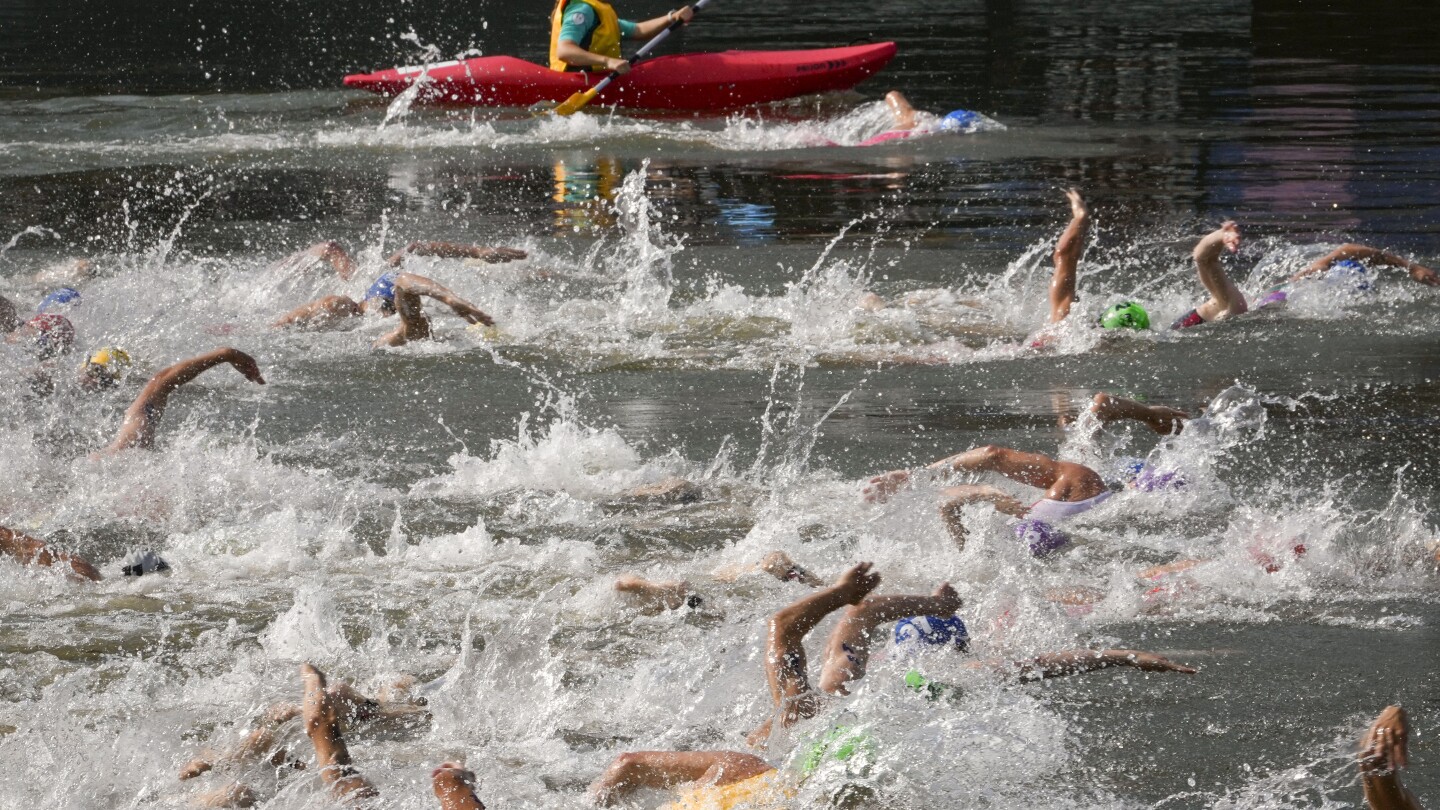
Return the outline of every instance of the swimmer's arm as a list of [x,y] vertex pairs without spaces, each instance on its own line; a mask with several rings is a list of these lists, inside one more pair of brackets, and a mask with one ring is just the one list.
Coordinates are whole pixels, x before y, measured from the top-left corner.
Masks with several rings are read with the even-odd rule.
[[1176,663],[1156,654],[1142,651],[1121,649],[1072,650],[1043,654],[1027,661],[1015,662],[1013,669],[1020,680],[1036,680],[1080,674],[1115,667],[1131,667],[1145,671],[1193,674],[1197,671],[1190,667]]
[[[344,280],[350,279],[357,267],[353,259],[337,241],[327,241],[315,244],[276,263],[272,268],[288,268],[301,266],[303,260],[312,258],[327,264]],[[309,266],[309,262],[303,262],[303,266]]]
[[1347,243],[1339,247],[1314,262],[1305,269],[1290,279],[1294,281],[1328,269],[1334,262],[1348,260],[1367,262],[1380,266],[1391,266],[1403,269],[1417,282],[1431,286],[1440,286],[1440,275],[1434,270],[1395,254],[1357,243]]
[[507,247],[492,247],[433,241],[414,241],[387,259],[388,264],[393,267],[398,267],[407,255],[425,256],[455,259],[476,259],[491,263],[500,263],[527,258],[527,252]]
[[126,412],[124,422],[116,438],[105,452],[112,453],[132,447],[149,448],[153,442],[154,429],[168,402],[169,395],[207,370],[217,365],[228,363],[249,380],[257,384],[265,384],[256,362],[250,355],[233,348],[226,347],[182,361],[166,368],[154,375]]
[[470,323],[478,323],[488,326],[494,325],[494,320],[485,313],[447,288],[431,279],[410,273],[404,273],[396,276],[394,284],[397,291],[431,298],[448,306],[460,317]]
[[1237,252],[1240,245],[1240,232],[1235,222],[1227,221],[1218,229],[1202,238],[1197,244],[1192,253],[1200,281],[1220,308],[1218,318],[1242,314],[1248,310],[1244,297],[1225,273],[1219,259],[1221,251]]
[[63,552],[58,552],[51,549],[41,540],[0,526],[0,551],[10,556],[25,565],[52,566],[58,562],[69,566],[71,579],[84,579],[92,581],[100,581],[103,577],[96,568],[83,558]]
[[363,314],[360,306],[350,299],[343,296],[327,296],[299,307],[281,316],[270,324],[272,328],[285,328],[293,326],[302,326],[319,325],[338,318],[357,317]]

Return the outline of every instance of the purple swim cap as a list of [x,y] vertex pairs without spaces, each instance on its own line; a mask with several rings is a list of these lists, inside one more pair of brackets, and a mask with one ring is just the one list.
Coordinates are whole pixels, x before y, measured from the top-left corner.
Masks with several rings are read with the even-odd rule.
[[1147,466],[1138,473],[1133,482],[1135,488],[1145,492],[1149,492],[1182,489],[1187,485],[1187,481],[1177,470],[1160,470]]
[[1032,555],[1038,558],[1045,557],[1070,543],[1069,537],[1048,523],[1037,519],[1027,519],[1019,522],[1014,529],[1018,538],[1027,545]]

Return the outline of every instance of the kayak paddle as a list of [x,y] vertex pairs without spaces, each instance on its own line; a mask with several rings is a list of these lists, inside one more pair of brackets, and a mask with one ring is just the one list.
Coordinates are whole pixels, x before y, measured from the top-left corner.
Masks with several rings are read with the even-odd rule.
[[[565,116],[572,115],[586,106],[620,74],[612,72],[593,87],[573,94],[553,110],[555,114]],[[665,39],[674,30],[685,23],[678,17],[639,49],[629,61],[632,67]],[[708,4],[709,0],[700,0],[692,6],[693,11],[698,12]]]

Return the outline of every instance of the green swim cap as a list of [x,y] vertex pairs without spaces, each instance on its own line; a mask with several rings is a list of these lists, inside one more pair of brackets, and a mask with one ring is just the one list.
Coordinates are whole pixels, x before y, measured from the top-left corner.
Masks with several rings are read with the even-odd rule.
[[850,764],[854,758],[862,768],[875,756],[875,746],[872,738],[863,731],[843,725],[836,725],[820,740],[812,744],[807,748],[799,766],[802,776],[809,777],[828,760]]
[[930,679],[916,669],[910,669],[905,674],[903,679],[906,686],[912,690],[924,696],[928,701],[935,702],[943,698],[957,698],[960,693],[958,689],[952,685]]
[[1100,325],[1105,329],[1126,328],[1140,330],[1149,329],[1149,317],[1145,310],[1137,303],[1133,301],[1125,301],[1109,307],[1100,318]]

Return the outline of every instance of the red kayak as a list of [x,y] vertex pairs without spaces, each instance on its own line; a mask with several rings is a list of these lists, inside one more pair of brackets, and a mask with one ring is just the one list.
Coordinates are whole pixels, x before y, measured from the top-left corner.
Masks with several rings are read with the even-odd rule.
[[[837,48],[787,51],[730,51],[718,53],[668,55],[642,61],[598,95],[595,104],[637,108],[696,111],[724,110],[822,92],[849,89],[881,69],[896,54],[896,44],[889,42]],[[345,76],[344,85],[388,96],[397,95],[424,78],[417,99],[429,103],[503,107],[525,107],[544,102],[560,102],[605,77],[604,73],[563,73],[509,56],[479,58]]]

